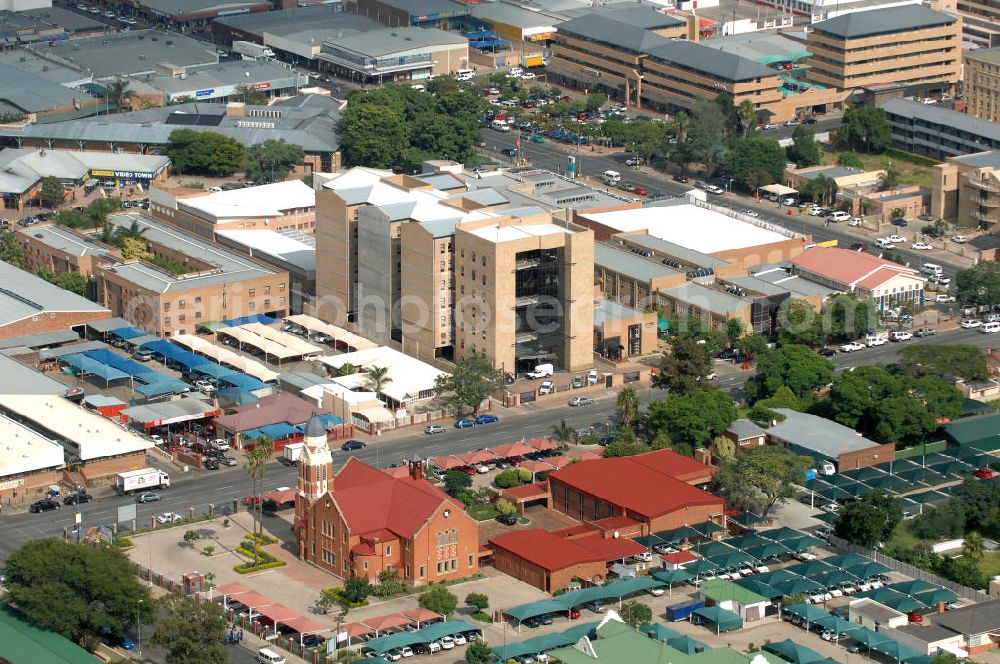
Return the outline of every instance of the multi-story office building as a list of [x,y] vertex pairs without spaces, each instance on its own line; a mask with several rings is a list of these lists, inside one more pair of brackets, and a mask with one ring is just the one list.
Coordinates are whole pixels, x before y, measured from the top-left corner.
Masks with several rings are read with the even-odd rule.
[[934,166],[934,176],[931,199],[931,214],[938,218],[953,219],[961,226],[981,226],[993,231],[1000,220],[1000,151],[990,151],[948,158],[945,163]]
[[363,82],[389,82],[397,80],[418,80],[451,73],[458,69],[469,67],[469,43],[466,38],[437,28],[399,27],[362,32],[324,41],[318,56],[321,68]]
[[603,92],[637,106],[645,104],[667,109],[690,109],[698,98],[713,98],[723,91],[732,95],[736,104],[749,98],[762,115],[777,121],[788,120],[801,113],[822,110],[840,101],[841,95],[835,90],[783,80],[777,71],[748,58],[687,40],[691,31],[687,23],[643,7],[629,9],[589,14],[558,24],[552,47],[552,59],[549,66],[550,79],[577,88]]
[[990,150],[1000,150],[1000,128],[997,124],[942,107],[940,104],[926,105],[906,99],[892,99],[882,105],[891,129],[893,146],[937,159],[942,159]]
[[901,90],[908,95],[950,91],[960,78],[961,52],[961,19],[920,5],[905,5],[851,13],[813,24],[807,38],[807,48],[813,54],[808,60],[810,67],[808,79],[816,83],[850,92],[884,93]]
[[970,51],[967,55],[964,69],[963,92],[967,113],[990,122],[1000,122],[1000,48]]
[[956,10],[962,17],[964,34],[965,39],[983,48],[989,48],[1000,46],[1000,0],[958,0]]

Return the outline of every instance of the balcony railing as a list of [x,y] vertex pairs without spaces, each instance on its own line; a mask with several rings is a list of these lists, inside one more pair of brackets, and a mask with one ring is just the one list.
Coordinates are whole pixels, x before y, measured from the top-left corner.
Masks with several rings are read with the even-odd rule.
[[992,179],[982,179],[970,177],[965,178],[968,185],[975,188],[987,191],[1000,193],[1000,183],[998,183]]

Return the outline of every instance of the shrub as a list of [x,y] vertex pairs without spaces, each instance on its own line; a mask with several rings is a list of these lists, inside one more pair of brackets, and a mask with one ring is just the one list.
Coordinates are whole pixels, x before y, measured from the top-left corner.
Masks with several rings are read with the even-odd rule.
[[131,539],[126,537],[118,536],[113,539],[112,546],[123,549],[132,547],[134,544]]
[[532,472],[525,468],[518,468],[517,471],[518,479],[523,483],[527,483],[531,482],[532,478]]
[[245,574],[253,572],[285,566],[287,562],[279,560],[273,560],[275,561],[260,564],[255,566],[252,562],[242,564],[234,566],[233,570],[240,574]]
[[[512,468],[501,472],[495,477],[494,482],[498,488],[503,489],[515,487],[523,484],[518,473],[522,469]],[[528,479],[530,480],[530,473]]]
[[267,545],[274,544],[278,542],[278,540],[270,535],[262,534],[258,535],[253,533],[251,533],[244,536],[244,539],[257,542],[262,546]]
[[472,614],[473,618],[482,622],[491,623],[493,622],[493,618],[490,614],[483,611],[477,611]]

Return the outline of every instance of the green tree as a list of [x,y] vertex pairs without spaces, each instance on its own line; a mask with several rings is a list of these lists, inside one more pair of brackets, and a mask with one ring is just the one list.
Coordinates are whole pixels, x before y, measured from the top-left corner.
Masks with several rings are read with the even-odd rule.
[[837,164],[842,166],[861,169],[864,168],[864,163],[856,153],[850,152],[841,152],[838,156]]
[[957,538],[962,536],[965,530],[966,514],[961,502],[957,500],[948,500],[933,507],[925,507],[922,513],[914,519],[912,528],[914,533],[919,537],[929,540],[935,540]]
[[491,664],[493,658],[493,654],[491,649],[487,642],[483,640],[477,640],[467,645],[464,659],[467,664]]
[[745,356],[754,359],[767,350],[768,339],[761,334],[755,333],[746,334],[738,339],[735,343],[735,347]]
[[636,442],[616,441],[605,446],[602,455],[605,458],[627,457],[643,453],[649,450],[644,444]]
[[652,609],[646,604],[633,600],[622,605],[619,614],[624,621],[633,628],[637,628],[642,625],[652,622]]
[[482,593],[469,593],[465,599],[465,603],[469,606],[474,608],[479,611],[485,611],[489,606],[489,600],[488,596]]
[[595,111],[601,108],[605,103],[607,98],[604,94],[596,93],[591,93],[586,98],[585,102],[587,111]]
[[[891,161],[886,166],[882,175],[879,179],[879,191],[890,191],[894,189],[898,186],[900,179],[900,171]],[[905,217],[905,211],[900,208],[897,208],[892,211],[892,218],[899,219]],[[902,214],[896,216],[898,209]]]
[[436,379],[434,388],[436,396],[444,407],[470,408],[475,416],[485,400],[493,393],[503,388],[505,376],[502,370],[495,368],[485,356],[476,355],[456,361],[452,374],[443,374]]
[[693,110],[693,121],[690,128],[691,140],[691,154],[694,160],[699,162],[704,166],[705,174],[710,177],[714,174],[723,152],[725,144],[726,128],[726,118],[718,104],[703,98],[698,98],[695,102]]
[[89,216],[83,211],[72,209],[58,211],[54,219],[55,223],[70,228],[80,229],[85,228],[91,228],[92,226]]
[[746,98],[736,107],[736,112],[739,118],[739,122],[742,133],[742,137],[746,139],[756,130],[758,123],[758,114],[754,103],[751,99]]
[[718,108],[724,120],[724,134],[727,136],[737,133],[740,129],[740,116],[733,97],[730,93],[724,91],[717,94],[711,103]]
[[796,455],[786,448],[767,445],[742,451],[732,459],[722,463],[713,480],[714,489],[735,507],[755,512],[766,518],[769,511],[777,504],[795,496],[794,485],[801,482],[803,471],[812,465],[812,458]]
[[47,176],[42,178],[39,196],[43,205],[50,208],[55,208],[63,203],[65,191],[63,184],[60,178],[53,176]]
[[247,149],[237,140],[216,132],[199,132],[189,129],[178,129],[171,132],[166,149],[167,155],[171,158],[175,171],[179,173],[206,175],[216,177],[228,177],[243,165]]
[[724,160],[730,176],[740,185],[752,190],[758,187],[778,182],[782,179],[787,161],[785,151],[775,139],[756,136],[738,140]]
[[980,347],[970,344],[918,344],[899,348],[900,359],[897,365],[902,373],[916,377],[928,375],[954,375],[969,380],[985,379],[988,375],[986,356]]
[[384,367],[372,366],[365,371],[365,385],[373,392],[380,394],[392,381],[388,367]]
[[862,300],[853,293],[837,295],[827,302],[823,310],[823,324],[829,337],[833,341],[849,341],[861,337],[874,330],[877,324],[878,311],[874,301],[868,299]]
[[505,497],[501,497],[493,504],[498,513],[512,515],[516,514],[517,508],[513,501]]
[[644,160],[649,161],[659,150],[665,142],[666,136],[666,127],[663,123],[646,121],[637,121],[625,125],[625,141],[629,150]]
[[14,551],[7,560],[4,569],[7,599],[33,622],[75,641],[98,634],[102,630],[109,630],[120,637],[135,622],[137,610],[141,621],[148,622],[153,617],[153,604],[146,586],[141,583],[124,554],[112,547],[95,548],[80,546],[52,538],[30,540]]
[[957,299],[963,306],[979,306],[1000,304],[1000,262],[994,261],[981,261],[972,267],[958,272],[956,277]]
[[675,443],[686,443],[696,446],[704,446],[724,431],[738,417],[738,412],[730,396],[721,389],[703,389],[684,394],[671,395],[665,400],[652,402],[647,409],[646,421],[653,431],[666,430]]
[[857,545],[873,548],[886,541],[902,519],[902,509],[897,499],[880,490],[873,490],[864,494],[859,498],[843,506],[838,514],[835,526],[837,536]]
[[883,109],[876,107],[864,107],[860,108],[850,107],[844,113],[841,126],[837,131],[836,142],[838,148],[863,152],[867,154],[881,153],[891,146],[891,132]]
[[370,582],[367,577],[349,577],[344,581],[344,585],[340,594],[345,601],[351,604],[359,604],[365,601],[372,592],[372,587]]
[[433,611],[446,617],[451,615],[456,610],[458,603],[457,597],[448,590],[446,586],[442,585],[433,585],[432,587],[421,594],[418,600],[419,607]]
[[304,152],[301,146],[287,143],[284,139],[269,139],[261,143],[253,145],[248,149],[244,163],[247,178],[259,183],[277,182],[285,179],[295,166],[304,160]]
[[18,268],[24,268],[26,261],[26,257],[24,247],[18,242],[16,234],[11,231],[0,231],[0,260],[5,262]]
[[123,237],[120,242],[120,250],[122,258],[126,260],[142,259],[143,260],[151,260],[154,256],[148,249],[147,244],[144,240],[128,237]]
[[765,352],[757,358],[757,374],[747,385],[748,397],[753,401],[769,398],[782,386],[788,387],[797,397],[801,397],[831,382],[834,368],[831,362],[805,345],[787,344]]
[[147,229],[139,225],[138,221],[133,219],[128,226],[120,226],[115,229],[115,238],[117,242],[127,238],[132,239],[141,240],[145,235]]
[[742,320],[738,318],[732,318],[727,320],[725,328],[725,335],[730,344],[735,345],[744,334],[746,330],[746,327]]
[[786,306],[781,309],[779,316],[781,327],[778,337],[779,345],[799,344],[813,348],[823,345],[826,341],[821,318],[809,301],[797,298],[791,298]]
[[814,131],[807,125],[802,124],[796,127],[793,133],[793,144],[786,148],[788,159],[794,162],[798,168],[803,168],[816,165],[821,162],[822,152],[820,145],[816,142]]
[[904,447],[913,445],[921,441],[931,432],[937,428],[935,418],[923,403],[912,395],[901,395],[880,400],[869,413],[870,424],[864,428],[869,429],[871,437],[881,443],[897,443]]
[[67,272],[55,273],[46,269],[41,269],[35,274],[39,277],[63,289],[82,296],[85,295],[87,286],[87,279],[79,273],[73,272]]
[[[246,464],[245,470],[251,480],[252,491],[251,496],[259,497],[261,490],[261,483],[265,473],[266,465],[273,455],[274,451],[273,439],[265,435],[261,435],[254,442],[253,446],[245,451]],[[251,505],[251,511],[253,520],[254,534],[263,534],[262,513],[262,501],[256,500]],[[259,546],[254,546],[254,566],[259,565]]]
[[802,411],[802,402],[788,386],[782,385],[769,397],[758,402],[765,407],[770,408],[785,408],[798,411]]
[[227,622],[218,605],[213,602],[202,602],[192,597],[169,593],[159,602],[162,612],[156,622],[156,628],[151,640],[152,644],[167,649],[166,664],[224,664],[229,662],[228,652],[223,643]]
[[134,92],[128,85],[128,81],[122,78],[118,78],[113,81],[105,85],[105,91],[109,104],[113,104],[119,110],[123,110],[124,102],[134,96]]
[[576,430],[568,424],[565,419],[561,419],[558,425],[552,425],[552,438],[557,441],[563,443],[570,443],[576,436]]
[[965,535],[962,550],[962,555],[967,558],[977,563],[982,560],[985,554],[985,545],[984,538],[978,532],[972,531]]
[[713,452],[716,457],[721,460],[727,460],[733,458],[736,454],[737,449],[736,444],[733,440],[725,436],[717,436],[713,442]]
[[683,334],[674,338],[670,350],[662,353],[659,369],[652,381],[654,387],[668,390],[671,394],[683,394],[703,387],[705,379],[711,369],[712,360],[706,343],[689,334]]
[[472,480],[470,476],[457,470],[451,470],[446,473],[444,481],[446,492],[453,496],[457,496],[460,491],[470,488],[472,485]]
[[509,468],[498,473],[494,479],[494,484],[501,489],[505,489],[515,487],[521,485],[522,482],[519,475],[518,468]]
[[639,407],[639,396],[636,390],[632,387],[624,387],[618,394],[616,400],[616,407],[622,420],[622,426],[626,429],[630,429],[638,417]]

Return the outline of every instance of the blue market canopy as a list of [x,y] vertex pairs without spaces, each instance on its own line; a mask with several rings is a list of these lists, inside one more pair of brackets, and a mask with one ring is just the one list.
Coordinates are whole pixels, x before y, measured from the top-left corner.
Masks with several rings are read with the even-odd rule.
[[96,375],[107,382],[114,380],[125,379],[130,378],[130,375],[91,358],[83,354],[70,354],[62,357],[60,360],[69,366],[77,373]]
[[218,379],[237,373],[237,372],[230,368],[226,367],[214,362],[208,362],[191,367],[191,371],[209,376]]
[[296,427],[284,422],[262,426],[259,429],[260,433],[267,436],[273,440],[279,440],[303,433]]
[[232,387],[217,391],[215,396],[221,402],[225,402],[231,405],[241,406],[256,403],[260,398],[248,391],[236,387]]
[[206,363],[206,359],[175,344],[164,340],[160,340],[145,344],[141,347],[161,355],[166,359],[176,362],[190,369],[195,366],[201,365]]
[[152,398],[169,394],[180,394],[190,389],[187,384],[172,378],[158,381],[145,385],[136,386],[135,391],[148,398]]
[[259,390],[267,387],[262,381],[249,375],[237,373],[231,373],[220,377],[220,382],[249,391]]
[[277,320],[271,317],[260,314],[254,314],[232,319],[223,320],[222,323],[229,327],[236,327],[252,323],[259,323],[265,325],[272,325],[278,322]]
[[106,349],[90,350],[85,353],[87,357],[119,370],[132,376],[142,378],[144,374],[152,374],[157,373],[157,371],[143,364],[116,354]]
[[122,327],[110,331],[109,334],[117,337],[121,339],[126,340],[145,335],[145,333],[133,327]]

